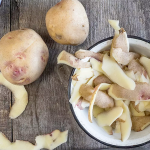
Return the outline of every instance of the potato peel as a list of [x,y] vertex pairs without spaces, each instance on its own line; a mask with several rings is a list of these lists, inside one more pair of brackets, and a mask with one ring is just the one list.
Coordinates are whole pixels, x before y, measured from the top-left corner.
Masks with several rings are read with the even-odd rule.
[[115,120],[121,116],[123,112],[123,108],[121,107],[113,107],[113,108],[107,111],[100,113],[96,118],[97,122],[100,127],[107,126],[111,126],[111,124],[115,121],[117,121]]
[[105,53],[103,60],[102,69],[105,73],[105,75],[106,73],[108,78],[109,76],[109,79],[115,83],[116,83],[122,87],[123,87],[130,90],[134,90],[135,88],[135,82],[130,78],[126,75],[116,62],[106,54]]
[[91,102],[90,100],[90,105],[88,113],[88,118],[91,123],[92,123],[93,112],[93,108],[96,97],[97,93],[99,90],[101,86],[101,84],[96,86],[92,95]]
[[75,53],[75,57],[80,58],[78,59],[83,59],[87,57],[91,57],[96,59],[100,61],[102,61],[104,54],[92,52],[92,51],[80,49],[81,50],[79,50]]
[[59,55],[57,59],[57,64],[65,64],[74,68],[89,68],[91,66],[90,62],[84,62],[77,58],[71,54],[65,51],[62,51]]
[[11,90],[14,96],[15,100],[15,102],[10,111],[9,117],[12,119],[14,119],[21,115],[25,109],[28,103],[28,94],[25,88],[23,87],[25,86],[21,86],[12,84],[3,77],[2,73],[0,73],[0,84],[4,85],[5,86]]

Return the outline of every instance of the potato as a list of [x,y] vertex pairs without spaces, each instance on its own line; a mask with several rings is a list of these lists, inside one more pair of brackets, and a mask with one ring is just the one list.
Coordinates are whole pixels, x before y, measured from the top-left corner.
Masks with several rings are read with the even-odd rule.
[[150,125],[150,116],[135,116],[137,117],[134,116],[130,119],[132,119],[132,129],[137,132],[144,130],[146,127]]
[[58,43],[68,45],[78,45],[84,42],[88,35],[89,31],[89,23],[87,15],[83,6],[78,0],[63,0],[57,4],[48,11],[46,15],[46,24],[48,32],[52,39]]
[[29,84],[30,83],[34,81],[41,75],[44,70],[48,60],[49,55],[47,46],[46,45],[42,39],[34,30],[30,29],[21,29],[23,30],[18,30],[10,32],[3,36],[0,41],[0,68],[3,75],[8,81],[14,84],[23,85]]

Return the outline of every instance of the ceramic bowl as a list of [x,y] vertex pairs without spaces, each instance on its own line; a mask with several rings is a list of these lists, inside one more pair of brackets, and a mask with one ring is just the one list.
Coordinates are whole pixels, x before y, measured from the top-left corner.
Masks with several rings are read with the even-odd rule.
[[[91,137],[99,142],[109,146],[121,148],[129,148],[134,147],[141,146],[149,142],[150,140],[150,126],[140,132],[136,132],[132,131],[130,136],[128,140],[124,142],[121,141],[119,135],[114,133],[113,135],[108,135],[102,128],[97,125],[96,120],[95,121],[93,117],[93,123],[90,123],[88,120],[88,108],[81,110],[76,107],[74,108],[70,103],[70,107],[74,117],[79,126],[83,129],[83,131]],[[128,36],[130,45],[130,51],[136,52],[146,56],[150,58],[150,41],[145,40],[141,38],[133,36]],[[94,52],[100,52],[105,50],[109,50],[112,42],[112,37],[105,39],[95,44],[91,47],[88,49]],[[69,99],[70,99],[73,86],[71,83],[72,81],[71,77],[74,73],[75,69],[73,69],[73,70],[70,77],[69,84],[69,90],[68,88],[69,94]],[[88,59],[83,60],[86,61],[88,61]]]

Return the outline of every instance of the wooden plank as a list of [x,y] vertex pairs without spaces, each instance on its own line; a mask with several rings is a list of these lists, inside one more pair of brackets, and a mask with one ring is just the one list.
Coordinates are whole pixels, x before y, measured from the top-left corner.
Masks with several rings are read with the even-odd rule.
[[[3,132],[11,141],[12,139],[12,123],[10,118],[9,120],[9,115],[11,103],[11,93],[8,89],[1,85],[0,86],[0,132]],[[0,38],[5,34],[10,31],[10,1],[8,0],[4,0],[6,1],[3,1],[0,7]]]
[[[62,65],[57,65],[56,59],[59,53],[64,49],[72,53],[81,48],[85,49],[91,46],[97,42],[103,39],[113,35],[113,29],[109,25],[107,19],[119,19],[121,24],[126,30],[130,35],[135,35],[140,36],[146,38],[150,38],[150,30],[148,22],[150,21],[149,15],[147,16],[147,12],[149,9],[150,1],[148,0],[134,1],[136,0],[126,0],[122,1],[118,0],[80,0],[85,7],[90,21],[90,32],[88,38],[82,45],[76,46],[65,46],[55,43],[49,36],[46,29],[45,24],[45,15],[49,8],[56,4],[60,0],[38,0],[34,1],[28,0],[19,0],[11,2],[11,31],[20,28],[31,28],[40,34],[48,46],[50,55],[49,61],[47,66],[44,72],[40,78],[35,82],[27,86],[26,87],[28,91],[29,95],[29,103],[25,112],[17,119],[13,121],[13,139],[28,140],[33,143],[36,135],[49,133],[54,130],[58,129],[62,130],[69,129],[69,139],[67,143],[63,145],[56,149],[79,149],[95,149],[106,148],[108,147],[97,142],[84,133],[79,127],[73,117],[70,110],[69,105],[67,91],[69,75],[70,75],[71,69],[70,67]],[[148,19],[146,21],[146,16]]]

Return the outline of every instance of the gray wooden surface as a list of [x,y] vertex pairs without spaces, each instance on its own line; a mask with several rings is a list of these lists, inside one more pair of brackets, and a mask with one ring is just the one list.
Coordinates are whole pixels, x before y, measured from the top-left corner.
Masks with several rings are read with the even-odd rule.
[[[25,87],[29,94],[29,103],[24,113],[18,118],[14,120],[10,120],[8,116],[11,104],[13,100],[11,92],[4,87],[0,85],[0,129],[10,140],[15,141],[16,139],[27,140],[33,143],[36,135],[48,133],[56,129],[62,130],[69,129],[69,138],[67,143],[57,148],[59,150],[74,150],[100,149],[111,148],[97,142],[84,133],[79,127],[74,119],[69,107],[68,97],[67,93],[68,81],[71,70],[70,67],[63,65],[57,65],[57,55],[63,50],[73,53],[80,48],[86,49],[94,44],[98,41],[113,35],[113,30],[108,24],[108,19],[119,19],[121,24],[126,30],[128,34],[138,36],[146,39],[150,39],[150,0],[80,0],[86,9],[90,23],[90,32],[86,41],[81,46],[65,46],[55,43],[49,36],[45,24],[45,18],[46,12],[60,0],[3,0],[2,4],[0,7],[0,38],[7,32],[21,28],[31,28],[40,34],[48,46],[50,55],[48,64],[42,76],[35,82]],[[140,147],[140,149],[150,149],[150,144]]]

